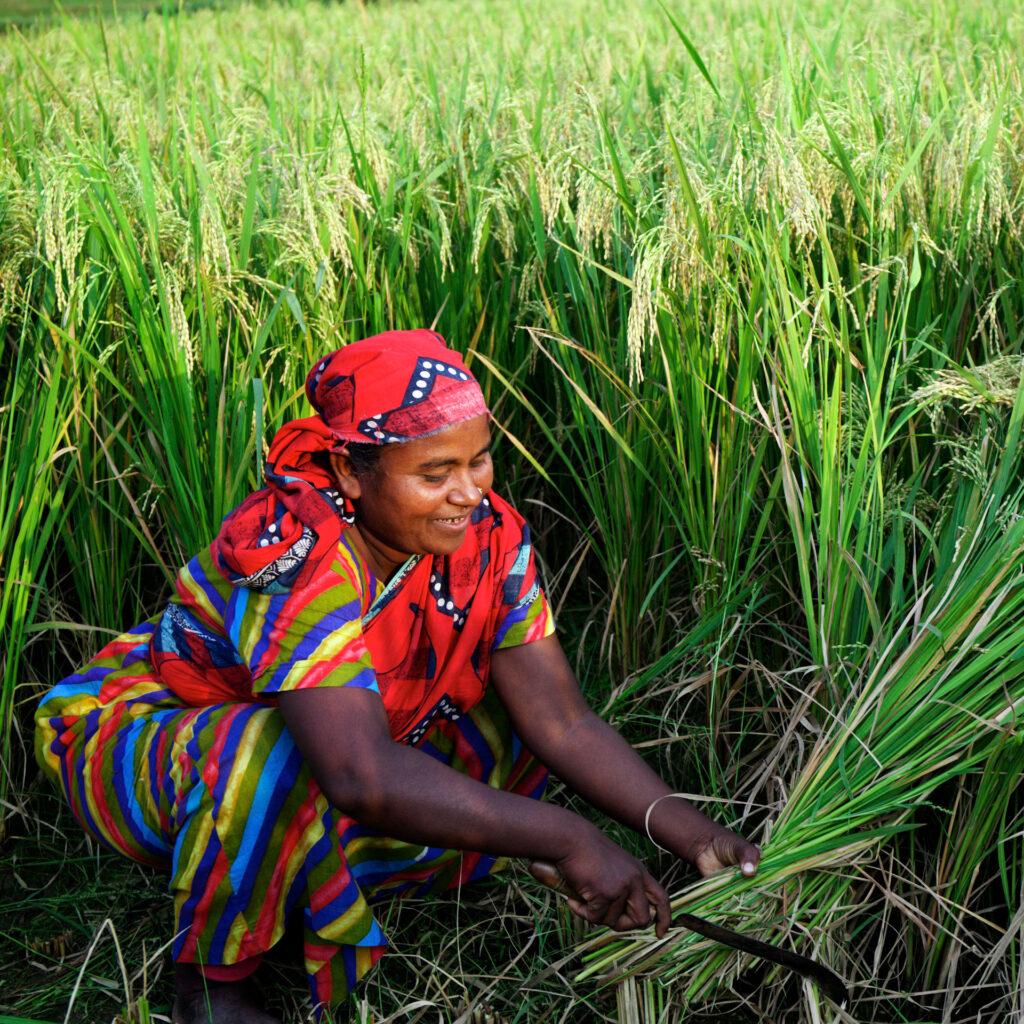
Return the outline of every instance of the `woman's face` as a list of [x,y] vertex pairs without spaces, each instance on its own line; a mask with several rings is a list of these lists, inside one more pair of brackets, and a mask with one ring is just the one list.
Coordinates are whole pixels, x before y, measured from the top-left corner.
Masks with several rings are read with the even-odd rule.
[[384,559],[393,564],[381,567],[389,570],[412,554],[451,554],[462,544],[471,514],[493,482],[493,469],[490,453],[490,434],[487,415],[480,415],[429,437],[384,447],[374,471],[356,477],[347,456],[334,454],[330,458],[340,489],[356,507],[356,528],[380,564]]

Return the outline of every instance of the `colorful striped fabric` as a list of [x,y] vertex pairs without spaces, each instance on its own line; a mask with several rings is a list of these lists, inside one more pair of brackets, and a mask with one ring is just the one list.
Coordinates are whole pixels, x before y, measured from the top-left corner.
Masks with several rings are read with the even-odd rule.
[[[176,918],[172,956],[183,963],[232,964],[266,951],[278,941],[292,912],[302,914],[305,963],[314,1004],[340,1002],[386,948],[387,941],[370,908],[379,899],[408,892],[423,894],[467,883],[496,869],[496,858],[397,841],[352,820],[327,803],[285,728],[273,696],[282,689],[350,684],[379,691],[395,737],[486,784],[537,798],[545,788],[546,772],[524,750],[484,675],[476,691],[465,680],[486,670],[492,650],[533,641],[554,631],[547,603],[537,581],[526,527],[508,553],[496,589],[477,595],[488,603],[487,627],[470,647],[457,634],[449,650],[429,631],[398,636],[388,628],[387,608],[421,604],[442,576],[446,594],[465,582],[450,582],[448,560],[413,558],[387,587],[379,585],[343,536],[332,566],[299,593],[262,593],[227,582],[204,551],[182,570],[169,608],[113,640],[79,671],[45,694],[37,712],[36,753],[41,766],[66,794],[75,815],[89,833],[115,851],[169,871]],[[415,694],[409,694],[410,661],[387,653],[426,644],[434,661]],[[464,656],[470,666],[454,664],[453,655]]]
[[[295,562],[261,568],[257,580],[236,578],[219,564],[215,545],[193,558],[177,577],[175,598],[163,618],[152,643],[151,658],[162,682],[189,704],[271,698],[281,690],[344,685],[363,686],[380,691],[395,739],[422,733],[438,706],[469,710],[484,693],[491,655],[498,647],[527,643],[554,632],[550,611],[539,584],[529,529],[515,509],[492,491],[475,508],[463,542],[453,555],[412,557],[384,587],[360,560],[343,529],[334,552],[302,586],[281,587],[280,578],[295,575]],[[268,521],[263,531],[273,536],[276,521]]]

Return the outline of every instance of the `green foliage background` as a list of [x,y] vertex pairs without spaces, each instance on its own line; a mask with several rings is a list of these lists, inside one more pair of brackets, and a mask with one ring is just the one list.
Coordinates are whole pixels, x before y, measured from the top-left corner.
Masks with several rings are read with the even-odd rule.
[[[1021,454],[1022,15],[1017,5],[766,3],[738,0],[689,8],[592,0],[448,3],[301,4],[76,22],[0,38],[0,323],[3,340],[0,523],[3,778],[8,850],[40,847],[44,800],[28,752],[34,702],[105,640],[158,608],[174,573],[257,481],[264,443],[283,419],[304,413],[300,382],[319,353],[378,330],[435,323],[483,378],[502,434],[500,485],[533,520],[563,635],[590,698],[679,786],[711,795],[713,813],[765,843],[765,863],[755,882],[720,877],[680,895],[697,911],[815,954],[851,978],[857,1020],[1009,1019],[1021,1006],[1021,705],[1024,700]],[[543,938],[518,959],[485,927],[468,968],[460,950],[452,982],[425,997],[454,1017],[491,999],[508,1019],[535,1020],[551,1006],[578,1018],[674,1019],[701,1011],[814,1021],[843,1019],[812,990],[682,934],[666,945],[579,936],[536,891],[492,889],[478,922],[498,921],[514,944],[523,914]],[[55,978],[43,999],[19,994],[10,1011],[47,1013],[69,990],[89,932],[80,914],[67,950],[47,953]],[[387,962],[361,1013],[386,1014],[417,1002],[421,978]],[[579,940],[585,964],[550,989],[520,988]],[[443,972],[454,955],[440,932],[426,931],[420,952]],[[9,964],[45,954],[15,934]],[[78,840],[74,821],[63,811],[64,855]]]

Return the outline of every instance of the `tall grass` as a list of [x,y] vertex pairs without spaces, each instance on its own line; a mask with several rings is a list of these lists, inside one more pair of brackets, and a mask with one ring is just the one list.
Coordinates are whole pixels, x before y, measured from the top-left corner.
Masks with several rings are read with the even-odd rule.
[[[92,653],[103,636],[155,611],[177,566],[210,539],[224,514],[257,482],[266,438],[284,418],[301,413],[303,372],[320,351],[381,329],[431,323],[468,352],[495,409],[506,488],[535,524],[563,635],[589,696],[681,787],[709,792],[727,820],[765,842],[765,867],[753,883],[721,878],[685,893],[686,901],[819,954],[853,976],[857,1019],[1010,1012],[1020,998],[1020,700],[1021,424],[1022,16],[1015,5],[877,4],[870,9],[740,0],[693,9],[574,0],[560,6],[426,3],[365,6],[305,4],[86,22],[0,39],[0,323],[4,344],[1,624],[6,637],[0,698],[6,807],[21,805],[29,767],[12,733],[45,685]],[[662,947],[597,938],[573,994],[589,1018],[595,973],[619,979],[619,1018],[649,1020],[750,997],[749,964],[677,937]],[[829,1019],[814,993],[770,974],[756,991],[763,1013]]]

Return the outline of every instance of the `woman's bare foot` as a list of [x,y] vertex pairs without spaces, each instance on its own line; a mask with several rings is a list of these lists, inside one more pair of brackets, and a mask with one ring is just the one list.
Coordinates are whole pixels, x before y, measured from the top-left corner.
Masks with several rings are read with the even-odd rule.
[[193,965],[178,964],[175,973],[175,996],[172,1012],[172,1024],[282,1024],[281,1019],[266,1012],[254,988],[248,979],[237,982],[219,982],[205,979]]

